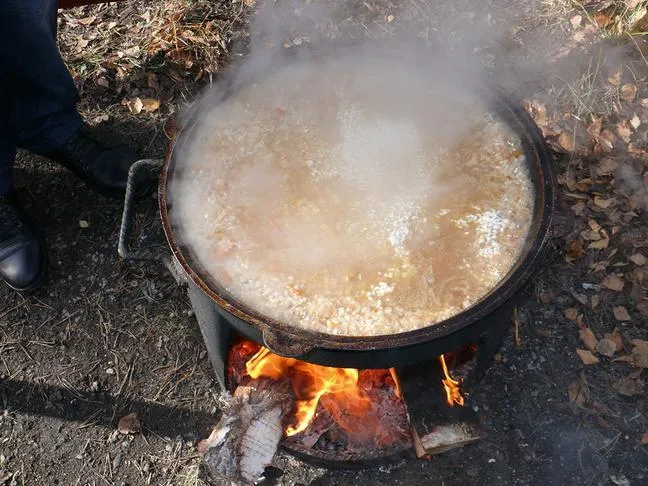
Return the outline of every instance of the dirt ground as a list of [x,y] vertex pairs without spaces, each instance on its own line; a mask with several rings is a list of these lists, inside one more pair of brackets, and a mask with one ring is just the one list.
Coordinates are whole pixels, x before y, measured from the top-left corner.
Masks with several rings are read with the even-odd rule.
[[[539,55],[537,28],[548,29],[561,46],[573,44],[579,59],[591,60],[582,39],[614,45],[615,54],[636,43],[638,54],[622,57],[622,80],[616,84],[605,61],[602,85],[587,63],[579,62],[562,77],[564,85],[538,86],[540,68],[527,70],[520,94],[537,102],[530,108],[555,150],[559,193],[556,257],[537,278],[534,297],[519,309],[519,343],[509,332],[493,365],[468,399],[482,419],[487,438],[426,461],[412,459],[367,470],[329,470],[307,465],[281,453],[261,484],[277,485],[526,484],[648,485],[648,407],[642,376],[641,340],[648,340],[647,263],[636,255],[648,256],[646,136],[648,86],[642,73],[646,63],[637,40],[618,41],[621,36],[597,35],[605,28],[585,2],[516,2],[514,10],[504,1],[481,2],[478,10],[466,1],[438,4],[413,0],[405,6],[384,1],[347,3],[325,19],[298,10],[319,2],[294,2],[290,8],[299,20],[281,42],[299,44],[320,28],[334,38],[357,37],[380,38],[406,32],[429,44],[475,53],[509,85],[511,73]],[[222,403],[186,293],[162,267],[124,264],[116,253],[123,201],[95,194],[65,170],[27,154],[20,154],[16,168],[18,192],[49,243],[50,269],[46,284],[32,295],[22,295],[0,286],[0,485],[188,485],[211,484],[201,467],[196,445],[217,421]],[[102,133],[110,133],[135,145],[144,158],[162,157],[167,143],[162,124],[170,114],[183,108],[255,39],[248,22],[252,2],[168,1],[143,4],[133,1],[63,12],[60,21],[60,46],[80,89],[82,113]],[[599,340],[615,330],[621,341],[610,358],[593,345],[598,362],[587,366],[575,350],[586,350],[589,330]],[[117,430],[118,420],[132,411],[140,414],[143,433],[123,436]],[[154,195],[139,203],[138,227],[155,226],[156,202]],[[571,57],[548,46],[542,62]],[[475,36],[474,32],[500,32],[500,36]],[[616,135],[608,148],[606,126]]]

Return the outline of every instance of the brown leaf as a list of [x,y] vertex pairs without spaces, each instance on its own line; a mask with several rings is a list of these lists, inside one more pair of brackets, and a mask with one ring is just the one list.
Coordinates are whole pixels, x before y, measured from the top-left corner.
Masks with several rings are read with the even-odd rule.
[[609,239],[600,239],[602,240],[594,241],[589,244],[588,248],[592,249],[596,249],[598,250],[608,248],[609,243]]
[[591,351],[587,350],[577,349],[576,352],[582,361],[585,365],[593,365],[599,363],[600,361]]
[[598,171],[600,175],[608,175],[613,174],[616,170],[618,164],[616,160],[610,157],[606,157],[601,159],[598,167]]
[[631,318],[628,312],[625,307],[621,306],[618,306],[613,308],[613,312],[615,317],[618,321],[629,321],[632,319]]
[[597,294],[591,296],[591,306],[592,310],[596,309],[596,307],[598,307],[600,300],[600,296]]
[[144,104],[143,106],[142,100],[138,97],[136,97],[131,99],[127,100],[126,104],[129,110],[132,114],[138,114],[142,111]]
[[615,198],[611,198],[607,199],[603,198],[600,196],[596,196],[595,195],[594,200],[595,205],[604,209],[608,208],[611,205],[616,202]]
[[611,333],[605,334],[603,338],[608,339],[614,342],[616,351],[618,352],[623,350],[623,345],[622,338],[618,329],[619,328],[615,328],[615,330]]
[[623,121],[616,124],[616,133],[626,144],[630,142],[632,134],[632,129],[628,121]]
[[596,348],[597,353],[607,357],[612,357],[616,351],[616,343],[609,339],[605,338],[600,340]]
[[648,445],[648,432],[645,432],[642,436],[640,440],[640,443],[643,445]]
[[635,253],[629,257],[630,261],[632,261],[635,265],[639,266],[643,266],[644,265],[648,262],[648,258],[646,258],[643,254],[639,253]]
[[625,377],[621,378],[612,384],[612,388],[616,390],[619,394],[630,397],[644,393],[643,392],[643,387],[644,383],[640,376],[642,370],[638,370],[639,372],[638,374],[636,371]]
[[615,275],[609,275],[602,281],[601,285],[605,288],[615,291],[619,292],[623,290],[624,285],[624,281],[619,277]]
[[648,316],[648,300],[643,300],[639,302],[638,302],[635,307],[636,307],[637,311],[641,313],[644,316]]
[[572,206],[572,208],[571,208],[576,216],[578,216],[582,214],[586,207],[586,203],[584,201],[580,201]]
[[592,18],[596,24],[600,28],[605,28],[611,26],[614,22],[612,14],[607,10],[602,10],[595,12],[592,16]]
[[633,84],[624,84],[620,89],[620,95],[621,99],[627,102],[631,102],[636,98],[637,94],[637,86]]
[[141,432],[141,421],[136,413],[131,413],[124,416],[119,420],[118,428],[118,432],[124,435],[132,434],[136,434]]
[[633,365],[642,368],[648,368],[648,342],[640,340],[632,340],[631,342],[634,347],[631,352],[632,362]]
[[590,328],[586,328],[579,330],[579,337],[580,339],[586,347],[588,349],[591,351],[595,351],[598,343],[597,339],[594,335]]
[[141,98],[142,107],[145,112],[153,112],[157,110],[160,106],[160,102],[158,99],[148,98],[143,98],[142,100]]
[[570,152],[574,151],[576,147],[576,142],[574,136],[570,133],[564,130],[558,137],[558,143],[565,151]]
[[610,130],[604,129],[601,134],[598,140],[602,150],[605,152],[611,152],[614,147],[614,143],[617,138],[615,134]]
[[578,240],[572,240],[569,244],[567,255],[570,259],[575,260],[583,256],[584,252],[582,247],[582,243]]
[[578,316],[578,312],[576,308],[570,307],[565,310],[565,317],[569,320],[576,321],[576,320]]
[[89,25],[93,23],[96,19],[98,17],[94,16],[87,16],[89,17],[79,18],[81,19],[76,19],[76,22],[81,24],[84,25]]
[[577,379],[570,384],[568,388],[568,392],[569,402],[574,404],[580,406],[584,405],[589,399],[589,390],[585,383],[581,379]]
[[614,86],[618,86],[620,84],[621,80],[621,76],[622,74],[620,69],[615,69],[617,70],[614,70],[609,74],[607,79],[610,84]]
[[591,122],[586,129],[589,134],[593,139],[597,139],[601,132],[602,128],[602,124],[603,118],[599,117],[593,116]]

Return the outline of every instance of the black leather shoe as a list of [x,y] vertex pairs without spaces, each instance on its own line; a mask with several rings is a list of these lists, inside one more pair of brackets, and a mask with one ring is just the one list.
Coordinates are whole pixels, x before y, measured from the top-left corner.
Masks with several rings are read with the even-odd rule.
[[134,151],[125,145],[109,146],[99,141],[84,128],[83,128],[57,149],[43,155],[69,169],[86,182],[103,192],[120,194],[125,191],[129,168],[138,158]]
[[12,288],[19,291],[31,291],[39,285],[45,273],[46,265],[46,250],[45,245],[12,196],[0,196],[0,278]]

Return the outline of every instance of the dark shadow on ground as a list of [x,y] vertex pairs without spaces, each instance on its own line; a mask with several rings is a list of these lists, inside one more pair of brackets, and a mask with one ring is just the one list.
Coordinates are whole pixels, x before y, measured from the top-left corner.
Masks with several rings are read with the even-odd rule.
[[128,413],[135,412],[140,418],[144,430],[165,437],[187,436],[208,432],[209,427],[218,419],[211,414],[166,406],[158,403],[153,403],[135,399],[109,395],[101,392],[93,392],[76,390],[72,391],[60,386],[9,379],[0,381],[0,398],[3,403],[3,408],[11,413],[27,414],[58,419],[83,424],[99,425],[110,428],[116,428],[120,417]]

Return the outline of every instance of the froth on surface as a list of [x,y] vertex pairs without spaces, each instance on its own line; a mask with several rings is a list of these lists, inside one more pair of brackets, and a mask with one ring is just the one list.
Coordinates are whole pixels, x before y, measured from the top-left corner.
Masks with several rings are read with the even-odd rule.
[[182,176],[171,180],[172,222],[201,265],[234,297],[264,315],[296,327],[333,334],[361,336],[401,333],[437,323],[466,309],[490,292],[512,268],[523,248],[531,222],[533,194],[518,137],[505,124],[492,117],[480,101],[431,83],[429,78],[400,66],[394,67],[369,59],[363,61],[338,59],[285,67],[274,75],[242,89],[202,115],[197,133],[183,156]]

